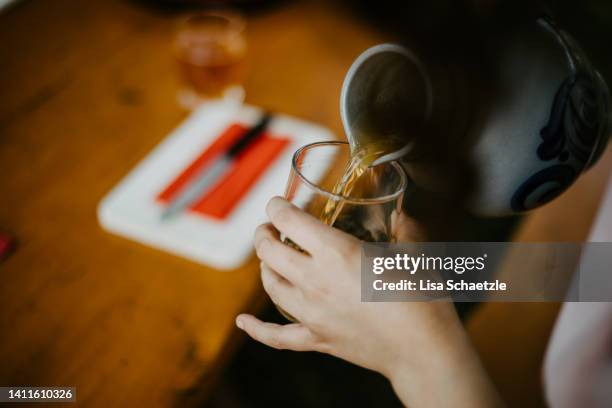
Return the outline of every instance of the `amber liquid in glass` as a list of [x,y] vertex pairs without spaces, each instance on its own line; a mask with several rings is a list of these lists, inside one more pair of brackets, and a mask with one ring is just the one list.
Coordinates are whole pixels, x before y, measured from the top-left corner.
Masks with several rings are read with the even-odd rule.
[[183,22],[178,31],[174,43],[174,53],[184,80],[197,94],[206,97],[220,97],[229,86],[241,83],[244,75],[244,59],[246,51],[246,43],[242,31],[243,25],[242,20],[239,16],[231,14],[204,14],[196,15]]
[[[391,139],[384,141],[369,139],[367,143],[361,147],[357,147],[351,154],[349,160],[344,169],[342,175],[335,185],[332,191],[334,195],[345,197],[349,197],[358,181],[364,174],[369,167],[379,158],[391,152],[398,151],[401,147],[399,139]],[[344,204],[343,200],[328,198],[318,218],[327,225],[333,226],[342,210]],[[298,322],[293,316],[281,308],[277,306],[278,311],[291,322]],[[283,242],[295,249],[304,252],[301,248],[287,237],[285,237]]]
[[[373,138],[366,138],[362,146],[357,146],[352,153],[341,177],[335,185],[332,191],[334,195],[349,197],[360,178],[366,171],[376,160],[385,155],[401,148],[400,144],[401,140],[397,138],[390,138],[383,141]],[[343,201],[330,198],[327,201],[319,217],[321,221],[328,225],[333,226],[341,211],[343,206]]]
[[241,57],[220,62],[207,64],[200,64],[187,60],[177,57],[181,73],[185,81],[192,86],[195,91],[199,94],[211,97],[219,97],[230,86],[241,82],[243,74],[243,63]]

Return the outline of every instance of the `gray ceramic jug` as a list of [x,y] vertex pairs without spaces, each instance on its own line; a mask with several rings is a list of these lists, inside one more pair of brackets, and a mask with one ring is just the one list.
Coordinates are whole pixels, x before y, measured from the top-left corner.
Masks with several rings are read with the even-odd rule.
[[[469,118],[470,123],[462,137],[470,143],[460,161],[470,163],[469,187],[462,204],[473,214],[485,216],[503,216],[534,209],[554,199],[571,185],[580,174],[595,163],[607,144],[610,130],[609,91],[601,76],[593,67],[575,41],[548,18],[541,18],[511,35],[495,52],[494,72],[487,73],[494,79],[494,88],[478,113]],[[415,117],[404,113],[415,108],[407,94],[418,88],[412,85],[402,85],[389,92],[388,87],[398,82],[397,76],[404,72],[423,84],[421,93],[423,121],[431,120],[431,105],[435,111],[437,103],[427,68],[413,53],[398,45],[385,44],[369,49],[356,60],[345,79],[341,99],[341,114],[348,139],[358,137],[364,125],[369,133],[376,133],[375,126],[367,119],[386,111],[386,116],[403,117],[413,121]],[[429,181],[425,173],[437,173],[434,167],[413,166],[408,152],[406,167],[414,182],[435,190],[442,183]],[[434,137],[418,139],[416,144],[428,144],[431,152],[437,149],[453,150]],[[406,145],[415,146],[415,140],[408,134]],[[447,173],[453,173],[454,163],[446,163]],[[409,148],[397,153],[404,156]],[[461,104],[462,100],[453,100],[453,104]],[[379,137],[385,137],[382,128]]]

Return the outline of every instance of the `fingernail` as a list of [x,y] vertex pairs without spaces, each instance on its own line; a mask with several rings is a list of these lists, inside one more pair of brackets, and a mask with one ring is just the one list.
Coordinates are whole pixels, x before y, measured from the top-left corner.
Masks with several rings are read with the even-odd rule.
[[244,330],[244,326],[243,322],[240,318],[236,318],[236,326],[241,329]]
[[278,210],[278,209],[289,204],[287,200],[282,197],[278,196],[275,196],[269,201],[266,207],[266,211],[269,216],[271,212],[279,211]]
[[266,249],[270,244],[270,240],[267,238],[265,238],[261,240],[257,247],[257,251],[258,253]]

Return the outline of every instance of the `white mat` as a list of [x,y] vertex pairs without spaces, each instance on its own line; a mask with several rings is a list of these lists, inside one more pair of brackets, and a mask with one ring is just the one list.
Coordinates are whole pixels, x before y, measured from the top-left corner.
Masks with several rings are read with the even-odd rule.
[[254,124],[263,112],[259,109],[247,106],[237,107],[222,103],[211,103],[200,108],[167,137],[124,178],[98,205],[98,219],[103,228],[113,233],[219,269],[232,269],[240,266],[252,252],[253,232],[257,225],[265,221],[265,204],[273,195],[282,195],[289,173],[292,154],[299,146],[316,141],[333,139],[333,135],[325,128],[283,115],[276,115],[269,126],[272,133],[291,138],[291,143],[281,153],[275,163],[269,166],[256,183],[224,221],[186,212],[164,222],[159,219],[164,206],[155,202],[155,197],[170,183],[224,130],[232,123],[239,122],[249,125]]

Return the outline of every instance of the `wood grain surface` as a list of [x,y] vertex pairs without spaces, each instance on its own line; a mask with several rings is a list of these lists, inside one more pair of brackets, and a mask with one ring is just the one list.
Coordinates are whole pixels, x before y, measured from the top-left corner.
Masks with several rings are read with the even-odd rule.
[[[229,272],[216,271],[105,233],[96,221],[96,207],[101,198],[188,114],[175,103],[180,86],[169,46],[177,16],[135,1],[105,0],[41,0],[21,2],[0,15],[0,229],[16,236],[17,251],[0,264],[0,385],[76,385],[79,406],[188,406],[205,399],[223,365],[243,338],[234,327],[234,317],[241,311],[254,310],[266,299],[259,283],[258,263],[252,258],[243,268]],[[246,84],[247,102],[321,123],[339,134],[341,129],[337,105],[341,83],[348,66],[362,49],[390,38],[325,1],[283,3],[249,17],[248,33],[250,74]],[[509,402],[539,400],[539,363],[557,308],[556,304],[488,304],[481,308],[468,327],[492,375]],[[519,233],[519,240],[584,240],[612,162],[608,153],[601,164],[557,201],[530,216]]]

